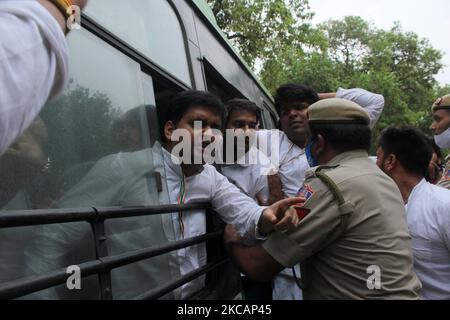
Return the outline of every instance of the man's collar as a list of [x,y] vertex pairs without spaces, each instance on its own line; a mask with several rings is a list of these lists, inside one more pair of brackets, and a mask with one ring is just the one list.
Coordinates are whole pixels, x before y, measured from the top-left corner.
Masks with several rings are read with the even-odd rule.
[[[177,157],[172,154],[164,147],[162,149],[163,151],[164,161],[166,165],[178,175],[181,177],[183,174],[182,168],[180,164],[178,164],[180,161]],[[199,170],[193,175],[197,175],[204,171],[204,164],[203,166],[199,166]]]

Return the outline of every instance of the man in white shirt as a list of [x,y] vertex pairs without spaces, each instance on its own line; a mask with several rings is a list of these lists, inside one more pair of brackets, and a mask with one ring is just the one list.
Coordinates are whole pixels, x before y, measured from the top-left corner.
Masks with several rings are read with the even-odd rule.
[[[290,197],[295,196],[302,185],[305,177],[305,173],[309,168],[304,152],[309,133],[307,117],[307,107],[320,100],[330,98],[339,98],[352,101],[363,107],[368,114],[370,119],[370,127],[372,130],[379,118],[384,107],[384,96],[370,92],[360,88],[346,89],[339,88],[336,93],[321,93],[317,94],[313,89],[307,86],[298,84],[286,84],[279,88],[275,96],[275,106],[280,118],[280,127],[281,131],[275,130],[262,130],[258,131],[258,140],[260,148],[271,159],[275,159],[274,164],[278,164],[279,173],[283,188],[283,192],[286,197]],[[277,141],[279,144],[279,155],[272,154],[276,148],[271,141]]]
[[425,135],[417,129],[410,127],[390,127],[383,132],[379,144],[377,165],[395,181],[399,188],[406,206],[408,227],[412,238],[412,246],[414,257],[414,269],[422,284],[421,296],[423,299],[450,300],[450,191],[438,186],[432,185],[424,179],[432,153],[432,148]]
[[[46,102],[61,93],[68,81],[68,49],[64,37],[66,26],[65,17],[51,1],[45,0],[34,1],[29,0],[0,1],[0,95],[0,155],[25,131],[38,114]],[[74,0],[73,4],[83,8],[87,0]]]
[[[255,145],[256,134],[260,123],[260,108],[254,103],[245,99],[234,99],[227,102],[227,118],[225,122],[224,135],[225,139],[224,146],[224,165],[220,167],[221,173],[225,176],[245,194],[256,201],[263,205],[270,205],[282,199],[280,183],[272,183],[274,188],[276,184],[280,190],[273,190],[271,199],[270,200],[268,177],[277,178],[276,174],[271,175],[270,161]],[[232,149],[228,144],[228,140],[232,140]]]
[[[216,97],[206,92],[188,91],[176,96],[167,111],[164,128],[165,142],[162,152],[158,152],[158,146],[134,152],[125,152],[105,157],[98,161],[86,176],[62,197],[58,203],[59,207],[146,206],[162,203],[185,204],[200,202],[210,202],[213,208],[225,222],[236,225],[241,234],[251,238],[266,234],[274,228],[283,230],[297,224],[298,218],[294,210],[286,210],[299,199],[284,200],[267,208],[260,207],[251,199],[242,193],[212,166],[204,163],[179,163],[179,158],[169,152],[179,143],[172,139],[177,129],[184,129],[188,134],[187,139],[211,135],[211,128],[221,128],[223,105]],[[169,215],[130,218],[125,221],[109,221],[105,227],[108,235],[107,243],[109,254],[116,254],[157,244],[190,238],[205,234],[206,230],[206,217],[203,209],[182,214],[176,213]],[[204,243],[178,250],[169,256],[164,256],[149,264],[142,262],[131,271],[123,268],[113,271],[112,278],[114,298],[125,299],[132,298],[148,289],[167,282],[167,277],[175,278],[188,273],[206,264],[206,248]],[[28,264],[33,268],[32,273],[52,270],[58,261],[70,254],[69,249],[84,239],[89,230],[81,224],[75,224],[48,226],[27,251],[35,259]],[[175,298],[185,298],[203,288],[204,277],[192,281],[175,292]],[[155,183],[155,171],[161,175],[166,192],[157,193]],[[193,148],[192,153],[202,153],[209,143],[201,143],[198,149]],[[195,122],[201,122],[200,132],[194,127]],[[55,297],[53,292],[45,297]],[[83,254],[84,259],[90,259]]]
[[[227,102],[227,118],[225,122],[225,132],[224,155],[225,160],[230,159],[224,165],[220,167],[220,172],[226,177],[244,193],[257,202],[262,205],[270,205],[277,201],[283,199],[280,182],[277,174],[269,175],[271,168],[262,164],[269,163],[269,159],[259,150],[256,147],[253,140],[254,139],[260,123],[260,108],[254,103],[245,99],[233,99]],[[256,282],[245,276],[241,276],[246,300],[272,300],[272,282],[266,282],[262,283]],[[255,244],[255,241],[251,242],[247,239],[246,244]]]
[[[165,142],[164,147],[168,152],[172,151],[178,142],[173,139],[176,130],[184,130],[189,133],[191,141],[191,164],[183,162],[179,165],[168,163],[169,168],[167,180],[172,203],[177,200],[172,196],[177,195],[178,202],[183,199],[182,195],[186,194],[186,203],[204,200],[210,200],[214,209],[226,223],[235,225],[242,236],[254,239],[260,230],[264,235],[273,229],[271,221],[275,224],[274,213],[281,215],[288,206],[296,202],[291,200],[284,200],[274,204],[264,211],[252,199],[245,195],[210,165],[201,163],[195,163],[195,157],[201,156],[209,144],[204,141],[213,141],[219,137],[214,135],[213,129],[219,136],[225,110],[223,105],[218,98],[207,92],[195,91],[188,91],[177,95],[172,102],[166,114],[164,129]],[[173,219],[177,226],[184,221],[184,228],[180,228],[180,235],[193,236],[205,233],[205,217],[203,212],[193,213],[182,218],[178,215]],[[192,270],[192,266],[202,265],[205,258],[204,244],[178,251],[182,274]],[[286,217],[274,227],[277,228],[285,228],[287,224],[296,224],[299,220],[294,210],[289,210]],[[201,130],[196,130],[195,122],[202,122]],[[196,146],[195,139],[201,137],[202,144]],[[186,262],[191,261],[191,266]]]
[[[268,156],[277,167],[281,182],[284,195],[290,197],[296,196],[305,179],[306,171],[310,168],[304,152],[309,133],[307,110],[309,106],[320,100],[331,98],[339,98],[352,101],[363,107],[369,116],[370,122],[369,126],[372,130],[380,116],[384,106],[384,96],[358,88],[346,89],[339,88],[336,93],[317,93],[310,87],[299,84],[285,84],[278,89],[275,98],[275,106],[279,115],[281,131],[275,130],[258,130],[258,138],[259,146],[263,145],[262,152],[269,150]],[[299,300],[297,284],[293,280],[291,270],[286,269],[276,278],[274,290],[274,296],[284,300]],[[276,150],[273,140],[279,142],[279,153],[274,155],[272,150]],[[298,267],[295,273],[300,274]]]

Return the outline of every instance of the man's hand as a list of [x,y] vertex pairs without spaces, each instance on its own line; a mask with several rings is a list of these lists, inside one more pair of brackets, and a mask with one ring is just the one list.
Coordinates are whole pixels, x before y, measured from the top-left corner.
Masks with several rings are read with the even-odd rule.
[[260,194],[256,195],[257,200],[260,206],[269,206],[285,198],[283,193],[282,190],[282,184],[278,174],[275,173],[275,174],[267,176],[267,179],[269,191],[269,197],[268,199],[264,199]]
[[258,225],[259,230],[261,234],[268,234],[274,230],[285,232],[289,232],[293,230],[297,227],[300,222],[295,208],[291,207],[297,204],[302,203],[306,200],[303,198],[289,198],[277,202],[266,209],[261,216]]

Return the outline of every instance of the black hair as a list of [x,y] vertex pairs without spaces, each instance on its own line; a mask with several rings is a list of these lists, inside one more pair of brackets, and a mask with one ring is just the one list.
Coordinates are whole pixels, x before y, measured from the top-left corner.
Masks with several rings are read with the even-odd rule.
[[275,101],[275,107],[279,115],[281,115],[282,108],[292,103],[297,102],[303,102],[311,105],[319,101],[319,97],[316,91],[310,87],[302,84],[286,84],[279,87],[274,97]]
[[185,114],[190,107],[206,107],[214,109],[221,117],[222,121],[225,118],[226,110],[224,105],[220,99],[212,93],[204,91],[196,91],[192,90],[190,91],[185,91],[177,94],[170,102],[167,110],[164,110],[164,122],[171,121],[175,124],[177,124]]
[[225,122],[225,126],[226,125],[232,112],[235,111],[245,111],[250,112],[255,114],[258,122],[261,122],[261,109],[253,102],[249,100],[245,99],[241,99],[235,98],[236,99],[229,100],[226,105],[227,111],[227,118]]
[[356,150],[365,150],[369,152],[371,144],[371,130],[367,124],[357,123],[310,123],[309,125],[311,130],[312,138],[316,137],[318,134],[322,135],[327,143],[336,151],[340,153]]
[[385,154],[394,154],[403,166],[408,172],[417,174],[421,176],[425,176],[427,171],[430,160],[432,157],[433,149],[431,144],[424,133],[415,127],[409,126],[394,127],[394,126],[382,131],[379,141],[379,145]]

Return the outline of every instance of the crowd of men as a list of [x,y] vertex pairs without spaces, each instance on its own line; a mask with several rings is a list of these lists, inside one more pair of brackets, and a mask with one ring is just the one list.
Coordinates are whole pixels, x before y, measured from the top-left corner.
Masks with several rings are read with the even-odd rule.
[[[450,148],[450,94],[430,103],[434,121],[431,127],[434,136],[432,140],[418,129],[408,126],[392,126],[383,131],[377,145],[376,162],[369,157],[373,132],[385,104],[383,96],[360,89],[340,89],[335,93],[319,93],[304,84],[285,84],[278,89],[274,97],[279,119],[279,130],[262,130],[260,108],[252,101],[237,98],[224,103],[212,93],[201,91],[188,91],[176,94],[162,118],[162,156],[152,170],[159,172],[165,183],[170,203],[181,205],[206,200],[227,225],[223,241],[230,255],[242,273],[246,298],[287,300],[316,299],[450,299],[450,156],[443,160],[441,151]],[[64,38],[64,11],[52,1],[0,1],[0,87],[0,156],[28,129],[45,103],[63,90],[68,78],[67,48]],[[58,207],[111,205],[117,199],[119,205],[152,203],[142,192],[150,149],[129,149],[117,156],[111,155],[99,160],[86,176],[58,200]],[[87,232],[82,228],[61,225],[42,230],[26,256],[17,259],[37,274],[65,255],[66,244],[81,241]],[[131,298],[138,283],[158,283],[156,273],[166,264],[177,265],[179,274],[184,275],[206,264],[206,247],[202,244],[179,250],[155,269],[144,265],[134,270],[138,277],[129,272],[113,274],[113,283],[124,288],[122,298]],[[246,136],[243,153],[237,144],[223,142],[224,154],[233,154],[233,161],[214,166],[195,162],[215,139],[214,130],[228,130]],[[205,213],[200,210],[181,215],[175,212],[169,219],[175,230],[174,241],[206,233]],[[173,151],[179,141],[173,138],[178,129],[190,134],[192,161],[183,162]],[[150,246],[159,233],[161,239],[169,238],[163,228],[150,220],[139,220],[142,239]],[[127,227],[116,223],[113,227],[117,232],[116,245],[120,253],[134,237]],[[202,288],[205,278],[198,278],[177,291],[174,298],[184,298]],[[279,160],[267,168],[261,159],[274,159]],[[277,141],[276,147],[260,149],[259,144],[270,145],[269,141]],[[193,141],[200,136],[206,142],[198,146]],[[82,8],[86,1],[73,1]],[[93,192],[103,193],[102,197],[92,197]],[[59,298],[54,291],[49,297]],[[194,126],[201,121],[200,130]],[[248,163],[250,158],[260,161]]]

